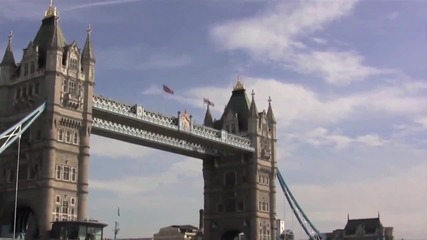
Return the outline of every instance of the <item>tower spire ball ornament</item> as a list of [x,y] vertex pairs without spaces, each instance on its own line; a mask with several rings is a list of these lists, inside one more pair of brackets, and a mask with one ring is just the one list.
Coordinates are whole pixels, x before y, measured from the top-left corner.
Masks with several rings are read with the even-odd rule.
[[49,7],[47,11],[45,11],[45,19],[47,18],[54,17],[58,17],[59,15],[58,11],[57,11],[56,7],[53,6],[53,0],[50,0]]
[[244,85],[243,83],[240,79],[240,75],[237,75],[237,81],[235,85],[234,86],[233,91],[242,90],[246,89],[244,87]]

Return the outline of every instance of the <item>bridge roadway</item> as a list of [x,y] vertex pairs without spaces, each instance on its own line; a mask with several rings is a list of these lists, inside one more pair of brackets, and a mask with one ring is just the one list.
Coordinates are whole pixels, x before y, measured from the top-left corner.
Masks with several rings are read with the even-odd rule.
[[93,96],[93,121],[92,133],[102,136],[110,137],[127,142],[188,156],[198,158],[203,158],[207,156],[218,156],[229,153],[250,153],[255,151],[249,139],[222,131],[196,124],[191,120],[188,129],[183,128],[181,122],[182,117],[172,117],[145,110],[142,106],[125,104],[102,96]]

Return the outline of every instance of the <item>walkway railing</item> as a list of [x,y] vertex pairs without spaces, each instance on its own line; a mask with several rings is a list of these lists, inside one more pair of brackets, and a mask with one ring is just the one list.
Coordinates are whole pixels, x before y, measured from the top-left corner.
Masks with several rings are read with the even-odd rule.
[[93,109],[106,112],[147,123],[157,126],[182,132],[184,134],[190,134],[202,138],[232,146],[239,149],[252,152],[254,151],[250,139],[233,134],[230,134],[225,131],[223,131],[196,124],[190,119],[189,129],[185,129],[180,126],[180,121],[179,117],[166,116],[162,114],[146,110],[142,106],[125,104],[102,96],[93,95]]

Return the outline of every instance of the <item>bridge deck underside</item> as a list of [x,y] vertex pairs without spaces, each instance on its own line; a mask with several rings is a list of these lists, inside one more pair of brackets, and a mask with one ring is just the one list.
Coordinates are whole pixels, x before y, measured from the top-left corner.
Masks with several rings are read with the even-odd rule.
[[239,149],[234,146],[223,142],[201,137],[193,134],[189,131],[167,128],[160,125],[150,123],[150,122],[141,121],[137,119],[101,110],[101,109],[93,108],[93,117],[98,118],[125,125],[130,126],[150,132],[157,133],[166,136],[174,138],[193,143],[197,143],[204,146],[208,146],[214,149],[219,149],[226,152],[252,152],[248,150]]
[[92,133],[101,136],[115,139],[126,142],[148,147],[174,153],[195,158],[203,159],[209,157],[215,157],[220,156],[223,152],[208,145],[204,145],[200,143],[186,140],[148,130],[145,128],[138,128],[133,125],[125,124],[122,121],[118,123],[108,120],[96,117],[93,120]]

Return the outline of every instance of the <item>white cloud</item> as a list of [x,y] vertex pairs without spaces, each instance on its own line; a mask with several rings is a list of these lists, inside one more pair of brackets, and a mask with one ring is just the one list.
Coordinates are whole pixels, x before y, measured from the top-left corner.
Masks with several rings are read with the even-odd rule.
[[[272,96],[273,102],[272,102],[276,117],[284,129],[301,125],[314,127],[331,125],[356,116],[360,118],[376,114],[384,114],[395,115],[410,118],[426,112],[427,110],[419,107],[427,104],[427,98],[425,94],[426,85],[418,82],[408,82],[383,85],[373,89],[364,91],[357,92],[344,96],[338,95],[334,96],[319,94],[312,90],[301,85],[288,83],[284,80],[278,80],[270,78],[257,78],[243,77],[247,90],[256,89],[255,99],[259,110],[267,107],[267,102],[268,96]],[[181,100],[200,108],[200,100],[204,97],[209,97],[218,107],[213,108],[215,115],[221,113],[230,96],[231,83],[229,87],[213,87],[211,86],[189,89]]]
[[[281,3],[253,17],[224,23],[211,29],[211,37],[222,47],[228,50],[235,50],[239,49],[247,51],[256,59],[262,61],[266,59],[274,61],[300,73],[323,77],[327,83],[338,85],[345,85],[355,81],[363,80],[369,77],[382,74],[393,73],[393,71],[374,68],[364,65],[362,56],[354,51],[323,50],[325,51],[312,50],[297,40],[321,29],[326,25],[350,13],[357,1],[341,1],[333,2],[305,1],[294,5]],[[311,39],[318,44],[327,44],[326,40],[318,38]]]
[[415,120],[415,122],[419,124],[425,128],[427,128],[427,116],[422,116],[424,117],[420,117]]
[[211,37],[227,49],[242,49],[247,50],[257,56],[261,56],[266,55],[273,59],[281,58],[283,54],[292,46],[298,36],[307,34],[323,28],[323,26],[347,14],[351,11],[357,1],[349,0],[348,1],[330,2],[327,3],[315,1],[306,1],[295,4],[290,4],[281,2],[256,16],[240,20],[230,22],[216,26],[211,31]]
[[162,172],[154,172],[151,174],[143,176],[127,176],[110,180],[103,180],[91,179],[90,184],[91,188],[101,190],[111,191],[128,196],[131,195],[137,195],[146,194],[174,183],[178,182],[180,177],[200,178],[202,173],[202,161],[198,159],[188,158],[187,159],[173,163],[169,168]]
[[371,76],[379,75],[394,72],[390,70],[381,70],[371,67],[363,65],[363,57],[354,52],[324,51],[312,51],[308,53],[299,53],[294,55],[288,59],[293,69],[302,73],[309,73],[313,75],[321,76],[328,83],[336,85],[345,85],[355,81],[363,80]]
[[312,38],[312,41],[318,44],[323,45],[328,43],[329,42],[325,39],[321,38]]
[[151,154],[152,153],[157,151],[157,150],[140,146],[108,138],[92,135],[90,144],[91,148],[91,155],[95,156],[104,157],[115,159],[115,158],[119,159],[124,157],[132,159],[140,159]]
[[387,141],[375,134],[370,134],[358,136],[354,138],[349,137],[338,133],[330,132],[328,129],[319,127],[308,132],[298,137],[300,142],[306,142],[315,146],[326,146],[331,145],[337,149],[341,150],[347,147],[351,144],[360,144],[373,147],[380,146],[384,145]]

